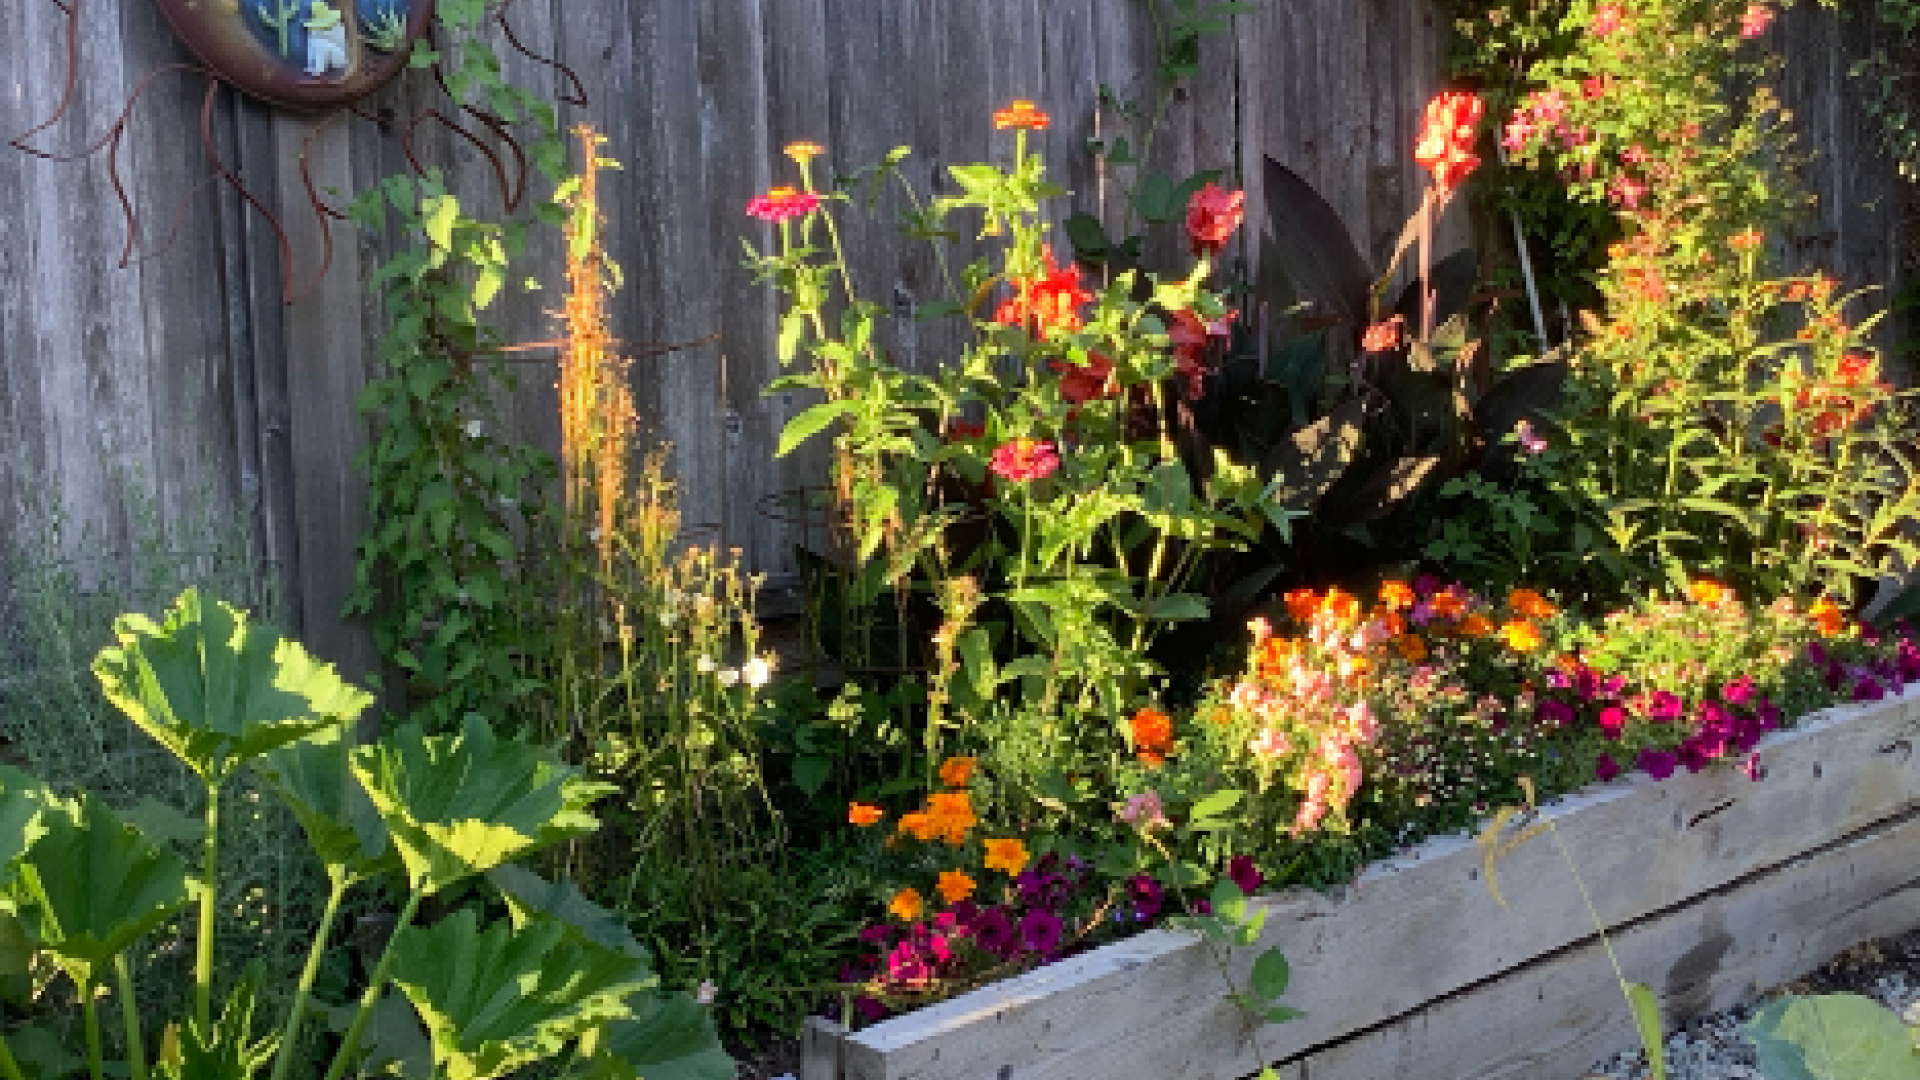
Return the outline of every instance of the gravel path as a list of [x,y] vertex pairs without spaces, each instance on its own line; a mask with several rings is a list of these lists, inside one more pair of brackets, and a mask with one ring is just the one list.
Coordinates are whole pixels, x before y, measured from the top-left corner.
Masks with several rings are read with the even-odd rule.
[[[1899,1012],[1907,1023],[1920,1022],[1920,929],[1904,935],[1855,947],[1803,978],[1761,994],[1752,1003],[1699,1018],[1669,1036],[1664,1047],[1669,1080],[1762,1080],[1751,1045],[1742,1034],[1742,1027],[1755,1010],[1784,993],[1812,994],[1846,992],[1862,993]],[[1596,1065],[1587,1080],[1644,1080],[1651,1075],[1644,1051],[1619,1054]]]

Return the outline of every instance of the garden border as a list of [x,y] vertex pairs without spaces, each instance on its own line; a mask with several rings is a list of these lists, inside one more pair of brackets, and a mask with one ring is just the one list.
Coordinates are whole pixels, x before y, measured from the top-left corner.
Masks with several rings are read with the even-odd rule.
[[[1886,701],[1826,709],[1759,744],[1760,782],[1725,768],[1658,782],[1642,775],[1588,788],[1542,809],[1571,849],[1629,977],[1652,986],[1670,1025],[1795,976],[1851,945],[1920,924],[1920,696],[1920,687]],[[1595,1061],[1634,1042],[1634,1030],[1576,884],[1548,836],[1532,840],[1500,862],[1497,882],[1512,908],[1502,912],[1481,879],[1482,851],[1467,837],[1444,837],[1371,867],[1337,896],[1293,890],[1259,900],[1270,912],[1260,946],[1279,946],[1294,968],[1287,1002],[1307,1015],[1259,1031],[1260,1044],[1286,1080],[1338,1080],[1577,1077]],[[806,1035],[801,1080],[1232,1080],[1261,1067],[1215,966],[1196,934],[1156,929],[850,1034],[818,1018]],[[1240,950],[1233,967],[1243,984],[1253,950]]]

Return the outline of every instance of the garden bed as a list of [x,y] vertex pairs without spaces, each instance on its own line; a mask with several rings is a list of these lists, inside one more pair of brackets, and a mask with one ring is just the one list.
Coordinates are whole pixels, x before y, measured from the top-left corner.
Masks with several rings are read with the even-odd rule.
[[[1847,946],[1920,924],[1920,759],[1920,690],[1883,701],[1828,709],[1759,746],[1760,781],[1724,768],[1659,782],[1642,775],[1587,790],[1544,809],[1571,852],[1613,937],[1626,976],[1655,990],[1669,1024],[1794,976]],[[1289,1080],[1576,1077],[1594,1061],[1634,1040],[1632,1024],[1576,884],[1549,837],[1542,835],[1500,861],[1497,882],[1511,909],[1503,911],[1483,881],[1483,849],[1465,837],[1440,838],[1370,868],[1338,897],[1296,890],[1261,899],[1271,912],[1260,945],[1281,947],[1294,969],[1287,1002],[1307,1015],[1258,1032],[1261,1048]],[[1261,1065],[1207,948],[1191,933],[1158,929],[849,1034],[820,1019],[810,1031],[800,1080],[1065,1080],[1072,1077],[1230,1078],[1251,1075]],[[1233,959],[1242,985],[1254,950],[1240,950]]]

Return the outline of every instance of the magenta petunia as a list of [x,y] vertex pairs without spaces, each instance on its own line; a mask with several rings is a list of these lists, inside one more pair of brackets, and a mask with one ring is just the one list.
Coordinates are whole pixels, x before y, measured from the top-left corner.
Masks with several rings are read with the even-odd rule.
[[1670,721],[1683,715],[1684,703],[1678,696],[1669,691],[1653,692],[1648,699],[1647,712],[1649,718],[1660,721]]
[[1618,777],[1622,771],[1618,762],[1609,754],[1602,753],[1595,761],[1595,775],[1602,782],[1610,781]]
[[1574,712],[1569,705],[1554,699],[1548,699],[1538,706],[1535,713],[1535,721],[1543,726],[1560,728],[1570,725],[1574,719]]
[[1618,706],[1609,706],[1601,710],[1597,718],[1597,723],[1605,737],[1611,740],[1619,740],[1629,717],[1626,710]]
[[1128,898],[1132,901],[1134,917],[1142,921],[1149,920],[1159,914],[1164,902],[1164,892],[1159,883],[1149,874],[1137,874],[1126,881]]
[[1237,855],[1229,860],[1227,875],[1245,894],[1252,895],[1264,881],[1264,876],[1255,865],[1251,857],[1244,855]]
[[1679,763],[1678,758],[1672,753],[1649,748],[1641,750],[1637,761],[1637,765],[1656,780],[1666,780],[1673,775]]

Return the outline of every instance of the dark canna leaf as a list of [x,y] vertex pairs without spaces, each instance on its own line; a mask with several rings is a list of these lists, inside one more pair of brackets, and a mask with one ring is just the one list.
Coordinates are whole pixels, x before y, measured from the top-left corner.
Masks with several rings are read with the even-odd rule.
[[1341,316],[1351,326],[1364,326],[1367,318],[1367,299],[1374,276],[1338,214],[1304,178],[1271,157],[1265,159],[1265,198],[1273,252],[1303,298],[1312,302],[1319,311]]

